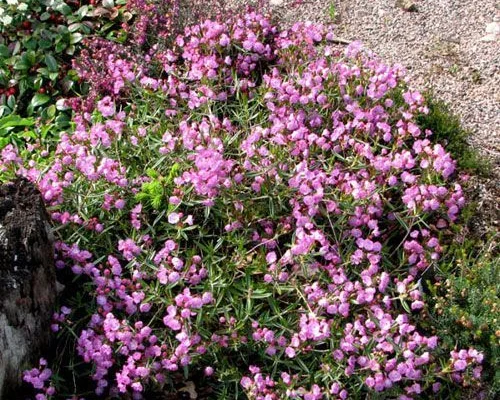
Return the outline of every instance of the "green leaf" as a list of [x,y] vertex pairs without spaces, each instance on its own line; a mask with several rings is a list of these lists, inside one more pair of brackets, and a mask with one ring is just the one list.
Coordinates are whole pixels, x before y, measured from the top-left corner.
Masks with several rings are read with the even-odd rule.
[[8,58],[10,54],[9,51],[8,47],[2,44],[0,44],[0,57],[7,58]]
[[25,91],[29,89],[31,85],[27,81],[26,79],[23,79],[19,81],[19,96],[22,96]]
[[45,57],[45,63],[47,66],[49,70],[49,71],[54,72],[58,71],[58,64],[56,60],[51,54],[47,54]]
[[63,129],[67,128],[70,124],[71,119],[66,113],[62,113],[62,112],[58,114],[55,120],[56,125],[59,129]]
[[80,23],[74,23],[68,26],[68,30],[71,32],[75,32],[79,30],[81,28],[82,24]]
[[32,118],[21,118],[20,116],[16,115],[9,115],[2,118],[0,118],[0,131],[6,130],[10,128],[21,126],[33,126],[34,122]]
[[46,103],[50,100],[50,96],[49,96],[45,94],[38,93],[32,98],[31,103],[31,104],[33,107],[37,107],[42,105]]
[[16,104],[15,99],[16,98],[12,95],[10,96],[9,96],[7,100],[7,105],[11,108],[9,109],[14,110]]
[[55,116],[56,112],[56,106],[53,104],[47,108],[47,117],[49,118],[53,118]]
[[87,5],[83,5],[85,6],[80,7],[78,11],[77,10],[77,15],[78,15],[82,18],[86,16],[87,16],[89,8]]
[[14,50],[12,51],[12,55],[17,55],[19,52],[21,48],[21,43],[18,41],[16,41],[14,46]]
[[24,42],[24,47],[29,50],[33,50],[32,51],[36,50],[39,44],[39,43],[35,38],[31,37],[30,39]]
[[56,52],[58,53],[62,52],[66,47],[68,45],[64,42],[60,42],[56,44]]
[[83,35],[81,33],[75,32],[70,35],[70,44],[75,44],[79,42],[83,39]]
[[66,4],[62,2],[55,8],[58,12],[59,12],[65,16],[67,16],[71,14],[72,13],[72,9]]
[[114,0],[103,0],[102,4],[104,8],[113,8],[114,6]]
[[48,49],[52,47],[52,42],[49,40],[45,39],[41,39],[38,43],[40,49]]
[[19,59],[14,65],[14,69],[17,70],[28,70],[30,67],[30,65],[26,63],[26,61],[22,59]]
[[[10,113],[10,109],[5,105],[0,105],[0,117],[4,115],[9,115]],[[5,95],[1,95],[3,96],[0,96],[0,102],[4,101]]]
[[[103,25],[101,29],[101,32],[105,32],[106,31],[115,25],[115,23],[116,22],[113,21],[109,22]],[[114,31],[110,33],[115,33]]]
[[26,131],[22,133],[22,137],[26,138],[30,138],[35,139],[37,138],[37,134],[33,131],[29,130],[31,131]]
[[5,137],[0,137],[0,149],[3,148],[8,145],[10,141],[9,142],[9,138]]
[[37,71],[40,77],[47,77],[49,75],[49,71],[48,68],[42,67],[40,68],[38,68]]

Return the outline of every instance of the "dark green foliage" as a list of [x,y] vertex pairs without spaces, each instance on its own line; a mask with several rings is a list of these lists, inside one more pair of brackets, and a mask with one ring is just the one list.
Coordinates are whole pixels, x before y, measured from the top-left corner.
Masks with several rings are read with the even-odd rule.
[[451,351],[455,348],[464,348],[473,347],[483,352],[485,356],[483,378],[488,383],[486,386],[488,398],[495,398],[500,392],[500,283],[500,260],[498,256],[498,247],[493,242],[485,245],[467,239],[464,243],[456,243],[450,247],[446,259],[440,264],[437,274],[441,279],[429,287],[428,301],[434,333],[440,338],[441,344]]
[[470,146],[467,140],[470,132],[461,125],[459,117],[451,112],[448,105],[444,101],[436,99],[434,96],[427,94],[429,113],[426,115],[423,114],[419,116],[418,121],[421,128],[431,130],[434,134],[435,141],[443,144],[457,162],[460,169],[480,175],[484,176],[488,174],[490,169],[487,161],[479,156],[478,152]]

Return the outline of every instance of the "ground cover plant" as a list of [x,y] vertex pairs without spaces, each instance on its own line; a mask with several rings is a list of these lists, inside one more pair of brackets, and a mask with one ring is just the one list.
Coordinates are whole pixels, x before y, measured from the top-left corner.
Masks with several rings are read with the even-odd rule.
[[489,387],[485,388],[485,395],[494,398],[498,394],[500,382],[498,344],[500,336],[500,322],[498,318],[500,286],[498,280],[499,272],[499,265],[498,251],[493,238],[483,246],[479,245],[469,238],[448,250],[437,271],[441,278],[429,286],[428,300],[431,318],[427,322],[438,332],[443,342],[447,342],[449,346],[461,345],[465,343],[471,344],[485,354],[485,377]]
[[0,16],[2,23],[0,27],[0,53],[2,57],[0,67],[0,116],[18,112],[29,115],[37,114],[47,118],[54,117],[56,113],[55,99],[62,94],[68,94],[78,77],[67,73],[71,68],[71,58],[85,34],[92,33],[93,24],[88,17],[89,5],[79,1],[64,2],[60,0],[29,1],[8,0],[0,5]]
[[[181,382],[196,378],[208,399],[312,399],[449,397],[465,388],[479,388],[488,347],[465,337],[457,342],[443,340],[431,324],[426,292],[436,281],[434,273],[465,202],[456,162],[426,127],[427,104],[422,94],[407,88],[403,67],[386,65],[357,42],[347,46],[336,44],[335,32],[321,25],[299,24],[284,30],[267,17],[253,11],[191,25],[172,39],[173,21],[157,11],[175,3],[144,1],[130,2],[152,12],[132,21],[130,43],[94,38],[73,65],[89,86],[89,97],[67,101],[75,110],[70,128],[57,139],[40,140],[23,151],[10,144],[3,149],[0,164],[3,181],[19,175],[37,183],[55,224],[57,271],[66,288],[60,310],[54,316],[53,330],[58,333],[58,357],[26,371],[24,379],[35,387],[38,399],[76,396],[149,398],[153,392],[174,391]],[[449,307],[456,297],[436,293],[436,301],[449,315],[459,311]],[[163,34],[152,36],[156,23],[168,27]],[[91,392],[86,386],[85,375],[93,380]]]

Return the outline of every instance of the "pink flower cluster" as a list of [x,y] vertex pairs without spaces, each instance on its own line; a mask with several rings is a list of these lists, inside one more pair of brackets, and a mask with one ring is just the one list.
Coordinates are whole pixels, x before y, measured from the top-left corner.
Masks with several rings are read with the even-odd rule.
[[36,394],[35,397],[36,400],[47,400],[51,396],[53,396],[56,392],[55,387],[49,384],[52,373],[51,369],[47,368],[47,361],[42,358],[39,361],[39,367],[28,370],[24,372],[23,376],[23,380],[28,383],[32,385],[36,390],[42,392]]
[[467,350],[463,349],[458,351],[454,350],[450,353],[450,367],[453,371],[452,376],[453,380],[457,382],[462,382],[471,377],[467,377],[467,372],[472,372],[472,379],[474,380],[480,379],[482,370],[481,364],[484,358],[483,354],[472,348]]
[[51,330],[54,332],[58,332],[60,329],[60,324],[66,321],[67,317],[71,314],[71,309],[65,306],[61,306],[60,313],[54,313],[52,317],[52,319]]

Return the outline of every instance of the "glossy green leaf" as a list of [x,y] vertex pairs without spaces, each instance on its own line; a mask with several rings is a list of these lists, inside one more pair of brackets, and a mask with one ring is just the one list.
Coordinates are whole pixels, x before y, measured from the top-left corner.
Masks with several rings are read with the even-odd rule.
[[48,49],[52,47],[52,42],[49,40],[43,39],[39,41],[38,44],[41,50],[42,49]]
[[7,100],[7,105],[11,108],[9,109],[14,110],[16,103],[16,101],[15,96],[11,95],[12,96],[9,96]]
[[70,37],[70,44],[75,44],[79,42],[83,39],[83,35],[81,33],[75,32],[76,33],[72,33]]
[[0,132],[7,129],[20,126],[32,126],[35,124],[34,123],[33,119],[29,118],[21,118],[20,116],[16,115],[8,115],[8,116],[1,118],[0,119]]
[[68,26],[68,30],[71,32],[75,32],[79,30],[81,28],[82,24],[80,23],[74,23]]
[[62,2],[61,3],[57,5],[56,10],[65,16],[69,15],[72,13],[72,9],[66,4]]
[[0,57],[6,58],[9,57],[10,53],[8,47],[2,44],[0,44]]
[[33,107],[37,107],[42,105],[46,103],[50,100],[50,96],[49,96],[45,94],[38,93],[32,98],[31,103],[31,104]]
[[83,17],[87,16],[89,8],[88,5],[83,5],[85,6],[80,7],[78,11],[77,10],[77,15],[78,15],[83,18]]
[[50,13],[46,12],[45,12],[40,15],[40,19],[41,21],[45,21],[49,19],[50,17]]
[[45,57],[45,63],[47,66],[49,70],[49,71],[54,72],[58,71],[59,66],[56,60],[51,54],[47,54]]
[[54,118],[54,117],[56,113],[56,106],[53,104],[47,108],[47,117],[50,118]]

